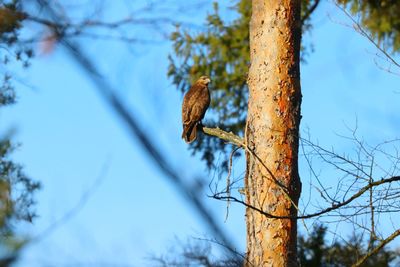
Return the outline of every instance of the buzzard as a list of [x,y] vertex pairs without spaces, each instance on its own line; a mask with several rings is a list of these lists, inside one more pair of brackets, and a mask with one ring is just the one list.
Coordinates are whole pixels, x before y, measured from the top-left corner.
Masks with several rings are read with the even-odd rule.
[[191,143],[196,139],[197,133],[197,127],[201,122],[210,103],[210,96],[208,88],[208,84],[210,83],[210,79],[206,76],[201,76],[191,87],[185,95],[183,100],[182,109],[182,116],[183,130],[182,137],[187,143]]

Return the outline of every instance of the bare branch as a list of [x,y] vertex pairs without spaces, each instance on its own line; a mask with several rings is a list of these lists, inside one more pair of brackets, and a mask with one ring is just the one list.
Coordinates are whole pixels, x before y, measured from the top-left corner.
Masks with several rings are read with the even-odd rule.
[[302,24],[308,19],[315,10],[316,9],[320,2],[320,0],[315,0],[312,6],[308,9],[306,13],[302,18],[301,20]]
[[244,139],[238,136],[231,132],[226,132],[219,128],[213,128],[203,127],[202,129],[205,134],[219,138],[235,145],[239,147],[244,148],[246,147]]
[[379,243],[379,245],[375,247],[375,248],[365,255],[359,260],[354,264],[353,263],[352,267],[357,267],[362,266],[365,261],[370,257],[377,253],[387,244],[393,240],[398,236],[400,235],[400,229],[399,229],[394,232],[388,237]]
[[[359,22],[355,20],[353,16],[344,8],[338,3],[335,0],[335,5],[352,21],[354,30],[359,33],[364,37],[368,39],[386,58],[389,62],[399,68],[400,68],[400,63],[395,60],[386,50],[379,45],[379,43],[374,40],[373,36],[372,36],[363,28]],[[387,71],[392,74],[400,75],[400,73],[393,72],[389,67]],[[380,66],[377,66],[380,68],[384,70],[386,70]]]
[[[345,201],[334,204],[330,207],[314,213],[294,217],[292,216],[277,216],[266,212],[254,206],[248,204],[244,201],[231,196],[227,197],[228,196],[221,196],[221,194],[215,194],[211,196],[216,199],[223,200],[227,201],[228,200],[236,202],[242,204],[247,207],[257,211],[263,215],[269,218],[282,219],[307,219],[320,216],[330,212],[336,210],[349,204],[361,196],[371,188],[384,184],[400,181],[400,176],[396,176],[390,178],[384,179],[370,183],[362,188],[356,193],[346,200]],[[365,208],[369,207],[368,204]],[[353,208],[355,207],[350,207]]]
[[[162,174],[166,177],[189,202],[198,213],[202,219],[218,239],[228,247],[235,248],[234,244],[219,225],[203,203],[200,196],[196,190],[186,183],[184,178],[170,164],[147,134],[142,130],[146,127],[141,127],[136,118],[129,110],[123,102],[121,98],[116,94],[114,89],[100,73],[91,58],[82,50],[78,44],[61,35],[60,42],[72,58],[83,70],[94,84],[98,92],[107,104],[109,104],[114,111],[123,121],[129,129],[132,138],[137,139],[142,148]],[[42,7],[50,16],[54,21],[58,21],[60,15],[49,5],[47,0],[40,0]]]
[[[231,186],[230,177],[231,177],[233,161],[233,157],[235,153],[240,147],[235,147],[237,148],[233,149],[230,155],[229,159],[228,174],[226,180],[227,185],[226,186],[226,193],[228,197],[230,196]],[[229,212],[230,201],[228,199],[227,203],[226,212],[225,222],[226,222],[228,218]]]

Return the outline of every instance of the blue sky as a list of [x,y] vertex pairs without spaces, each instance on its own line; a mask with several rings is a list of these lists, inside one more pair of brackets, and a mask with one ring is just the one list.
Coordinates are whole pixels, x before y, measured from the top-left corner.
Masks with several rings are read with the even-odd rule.
[[[31,225],[22,225],[21,231],[32,236],[39,234],[75,207],[88,190],[93,189],[84,205],[65,223],[25,250],[19,266],[72,266],[104,263],[138,266],[150,265],[147,259],[151,254],[163,254],[180,239],[209,236],[208,231],[191,208],[155,167],[135,140],[131,138],[124,124],[97,94],[92,84],[62,49],[58,48],[51,54],[37,56],[28,70],[15,70],[20,77],[35,88],[18,85],[18,104],[0,111],[2,130],[16,128],[15,140],[23,144],[14,155],[15,160],[23,164],[27,173],[42,183],[43,188],[37,195],[37,211],[39,218]],[[357,121],[360,136],[373,144],[398,137],[400,118],[398,107],[400,95],[399,77],[380,70],[374,63],[376,49],[364,38],[342,23],[350,23],[334,5],[324,2],[314,14],[312,34],[304,36],[316,49],[302,66],[303,113],[302,130],[309,129],[313,138],[322,144],[345,152],[353,147],[336,134],[349,134],[346,125],[353,127]],[[188,179],[199,176],[212,177],[198,157],[193,157],[181,139],[180,110],[182,97],[171,84],[166,75],[171,44],[167,41],[149,45],[136,45],[128,52],[125,45],[108,42],[90,42],[85,48],[96,60],[102,72],[118,91],[172,165]],[[236,204],[231,207],[229,219],[225,222],[225,204],[208,198],[205,191],[204,200],[217,219],[243,252],[245,244],[245,232],[244,209]],[[189,15],[193,23],[200,24],[212,6],[211,2]],[[123,16],[124,10],[117,6],[111,12],[113,17]],[[151,38],[159,38],[156,32],[137,31]],[[239,175],[243,170],[243,163],[238,163],[235,170]],[[307,171],[304,167],[303,184],[307,182]],[[232,13],[223,13],[230,18]]]

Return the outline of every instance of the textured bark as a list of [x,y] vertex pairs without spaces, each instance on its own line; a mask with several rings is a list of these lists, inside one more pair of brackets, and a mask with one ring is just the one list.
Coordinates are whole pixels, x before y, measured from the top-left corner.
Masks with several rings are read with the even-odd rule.
[[[297,205],[301,189],[301,185],[298,173],[298,151],[301,95],[299,61],[301,29],[300,12],[300,0],[252,0],[252,16],[250,24],[250,41],[251,63],[248,82],[250,92],[248,107],[248,113],[245,138],[248,149],[247,156],[246,199],[247,203],[273,215],[280,216],[297,216]],[[298,266],[296,249],[297,229],[297,219],[271,219],[248,207],[246,211],[247,229],[247,247],[246,266]]]

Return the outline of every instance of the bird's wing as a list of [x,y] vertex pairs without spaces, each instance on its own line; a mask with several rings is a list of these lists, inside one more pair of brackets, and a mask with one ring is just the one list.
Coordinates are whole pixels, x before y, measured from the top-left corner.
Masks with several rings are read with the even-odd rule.
[[191,123],[193,121],[192,117],[193,107],[199,99],[199,95],[201,91],[201,85],[195,83],[188,91],[185,95],[183,100],[182,109],[182,121],[183,125]]
[[187,124],[190,122],[191,106],[191,97],[193,94],[192,95],[190,91],[188,91],[184,98],[182,106],[182,121],[183,125]]
[[192,105],[192,106],[190,114],[190,121],[194,121],[196,122],[201,120],[204,113],[204,108],[201,102],[197,102]]
[[192,108],[190,116],[191,120],[200,121],[204,118],[205,113],[208,108],[210,103],[210,99],[209,95],[208,90],[204,85],[199,91],[198,89],[198,95],[197,93],[195,101],[192,105]]
[[184,124],[184,125],[188,123],[190,119],[190,110],[188,106],[184,104],[182,106],[182,124]]

